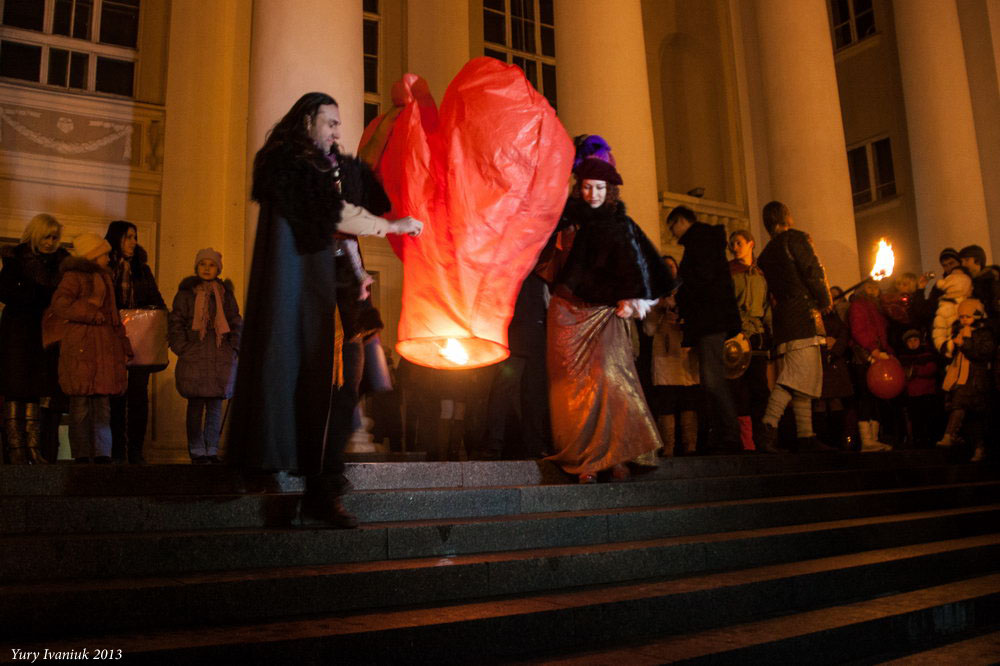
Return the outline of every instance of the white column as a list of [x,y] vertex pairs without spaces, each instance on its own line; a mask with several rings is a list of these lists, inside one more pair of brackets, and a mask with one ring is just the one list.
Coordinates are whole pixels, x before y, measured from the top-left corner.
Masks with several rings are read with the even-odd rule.
[[585,133],[602,135],[611,146],[624,182],[622,194],[630,215],[655,244],[659,243],[660,216],[658,199],[655,156],[641,6],[640,0],[620,0],[610,3],[600,0],[554,0],[559,117],[571,136]]
[[[469,3],[465,0],[420,0],[419,4],[411,2],[406,14],[408,42],[406,71],[422,76],[426,80],[436,103],[440,106],[445,90],[454,77],[470,58]],[[391,86],[394,81],[387,81],[384,85]]]
[[[846,156],[846,148],[827,9],[824,0],[757,0],[756,9],[761,74],[767,123],[766,146],[772,199],[780,200],[789,207],[797,226],[811,235],[819,257],[825,266],[830,284],[852,284],[860,274],[852,196]],[[759,217],[760,211],[751,211],[751,215]]]
[[991,246],[983,181],[959,18],[955,0],[897,0],[893,5],[911,156],[918,229],[923,267],[929,269],[936,268],[939,251],[948,245],[957,248],[976,243],[989,250]]
[[[303,94],[315,91],[326,92],[337,100],[343,125],[341,144],[346,153],[355,151],[363,129],[363,69],[362,0],[254,0],[253,7],[247,142],[249,165],[258,149],[263,145],[266,134]],[[246,251],[248,271],[255,236],[257,209],[251,205],[247,217]]]

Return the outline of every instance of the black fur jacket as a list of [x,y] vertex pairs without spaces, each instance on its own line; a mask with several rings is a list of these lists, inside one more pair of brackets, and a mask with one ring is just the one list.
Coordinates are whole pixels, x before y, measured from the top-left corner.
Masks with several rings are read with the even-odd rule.
[[[369,168],[354,157],[338,156],[339,168],[321,169],[309,155],[302,154],[296,145],[282,144],[258,154],[254,170],[252,198],[263,206],[270,206],[276,214],[286,219],[292,231],[298,251],[303,254],[317,252],[329,246],[340,218],[344,200],[363,207],[377,215],[383,214],[391,207],[384,191]],[[338,175],[341,183],[341,192],[337,186]]]
[[[556,285],[564,285],[578,298],[589,303],[613,306],[620,300],[637,298],[657,299],[669,293],[673,286],[673,281],[656,248],[631,218],[626,215],[624,202],[592,209],[583,199],[571,197],[567,202],[555,234],[574,226],[578,228],[574,236],[565,261],[555,280]],[[548,243],[554,246],[556,234]]]

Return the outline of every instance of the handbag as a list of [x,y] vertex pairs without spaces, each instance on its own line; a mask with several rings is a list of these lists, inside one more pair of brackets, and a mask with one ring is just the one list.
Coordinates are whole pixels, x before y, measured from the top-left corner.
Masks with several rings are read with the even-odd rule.
[[152,372],[158,372],[167,368],[169,362],[167,351],[167,311],[163,309],[120,309],[119,314],[133,351],[133,357],[128,363],[128,367],[142,367]]

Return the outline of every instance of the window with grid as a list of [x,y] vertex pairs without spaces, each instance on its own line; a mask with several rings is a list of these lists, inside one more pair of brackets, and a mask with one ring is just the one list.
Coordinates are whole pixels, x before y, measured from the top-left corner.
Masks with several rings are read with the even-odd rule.
[[43,84],[60,88],[112,94],[131,97],[134,93],[138,51],[140,0],[0,0],[2,21],[0,25],[0,77]]
[[521,67],[530,83],[546,97],[553,108],[557,108],[553,0],[483,0],[484,55]]
[[876,34],[873,4],[873,0],[829,0],[829,8],[833,41],[835,50],[841,49]]
[[895,180],[890,139],[884,138],[848,150],[848,161],[854,206],[858,207],[880,200],[894,196],[896,192]]
[[364,92],[365,96],[363,114],[365,126],[378,116],[380,111],[380,84],[381,80],[379,63],[380,41],[381,26],[379,0],[363,0],[363,46],[364,68]]

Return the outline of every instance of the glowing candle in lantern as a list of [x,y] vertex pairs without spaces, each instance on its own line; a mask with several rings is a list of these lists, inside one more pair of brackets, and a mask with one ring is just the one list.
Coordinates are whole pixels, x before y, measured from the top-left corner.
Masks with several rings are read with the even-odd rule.
[[374,168],[394,206],[388,217],[413,216],[426,224],[420,237],[390,237],[394,249],[403,261],[403,299],[396,351],[416,364],[442,369],[477,368],[504,360],[508,356],[507,333],[518,291],[554,228],[566,199],[574,146],[549,104],[528,82],[520,69],[486,57],[470,61],[449,85],[438,113],[425,81],[409,73],[393,86],[394,108],[368,125],[357,153]]

